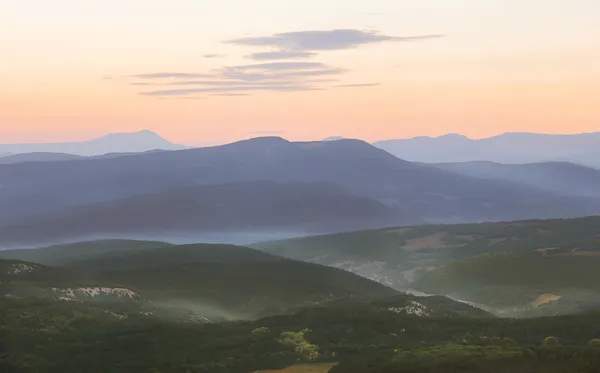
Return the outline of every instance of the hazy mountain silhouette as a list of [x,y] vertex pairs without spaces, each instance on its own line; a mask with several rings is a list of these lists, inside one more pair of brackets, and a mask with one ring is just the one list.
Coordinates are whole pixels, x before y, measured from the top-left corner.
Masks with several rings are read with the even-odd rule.
[[498,180],[485,180],[468,177],[444,170],[403,161],[386,152],[360,140],[342,140],[330,142],[301,142],[293,143],[277,137],[267,137],[248,140],[221,146],[176,151],[158,152],[62,162],[28,163],[0,165],[0,225],[13,224],[20,219],[45,214],[53,214],[74,206],[101,203],[142,194],[155,193],[174,188],[265,180],[281,183],[298,182],[310,183],[326,181],[340,185],[352,195],[370,198],[401,210],[409,222],[459,222],[509,220],[531,218],[580,216],[600,213],[600,200],[558,196],[538,189]]
[[64,242],[92,237],[151,237],[163,239],[177,235],[194,235],[223,233],[224,241],[228,242],[225,233],[256,232],[267,232],[274,231],[298,234],[323,233],[402,223],[400,211],[369,198],[352,196],[338,186],[328,183],[298,183],[278,184],[267,180],[233,184],[195,186],[130,197],[97,204],[74,207],[51,215],[32,219],[17,225],[0,229],[0,247],[41,245],[50,242]]
[[0,158],[0,164],[9,164],[27,162],[37,162],[60,161],[65,161],[83,158],[82,156],[75,155],[71,154],[61,153],[50,153],[37,152],[33,153],[27,153],[8,155]]
[[119,153],[142,152],[159,149],[164,150],[174,150],[186,148],[184,146],[168,142],[152,131],[145,130],[140,132],[110,134],[100,138],[93,140],[81,142],[51,143],[15,144],[0,144],[0,153],[10,153],[14,154],[27,153],[65,153],[73,155],[88,156],[103,155],[109,153]]
[[503,180],[526,185],[559,194],[570,196],[579,196],[600,198],[600,171],[583,166],[565,162],[552,162],[528,164],[502,164],[484,161],[466,162],[431,164],[432,166],[465,175],[478,178]]
[[478,140],[474,140],[458,134],[451,134],[435,138],[427,137],[420,137],[409,139],[388,140],[376,142],[374,145],[402,159],[418,162],[436,163],[449,162],[488,161],[502,163],[530,163],[552,161],[570,161],[593,167],[600,167],[600,136],[600,132],[571,135],[560,135],[525,133],[507,133],[497,136]]

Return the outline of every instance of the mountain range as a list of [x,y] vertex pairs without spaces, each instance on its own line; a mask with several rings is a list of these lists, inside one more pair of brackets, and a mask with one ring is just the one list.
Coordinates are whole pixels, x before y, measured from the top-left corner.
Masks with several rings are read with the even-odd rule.
[[600,170],[566,162],[550,162],[523,164],[502,164],[486,161],[474,161],[470,162],[440,163],[431,165],[438,168],[476,178],[505,181],[529,186],[557,194],[569,196],[576,196],[600,198]]
[[[144,130],[131,133],[119,133],[109,134],[100,138],[88,141],[78,142],[56,143],[7,144],[0,144],[0,162],[2,162],[2,157],[27,153],[59,153],[60,155],[55,156],[48,154],[39,154],[33,157],[36,161],[64,159],[69,158],[65,155],[96,156],[114,153],[128,153],[143,152],[153,150],[173,150],[184,149],[185,146],[172,143],[164,139],[152,131]],[[23,160],[27,160],[26,156]]]
[[[105,238],[105,234],[139,238],[150,231],[157,233],[152,239],[164,240],[168,233],[178,234],[257,230],[263,232],[289,230],[292,226],[297,231],[339,231],[385,225],[412,224],[427,222],[470,222],[552,217],[572,217],[600,213],[600,200],[588,197],[559,195],[535,187],[502,180],[476,178],[426,165],[407,162],[360,140],[342,140],[322,142],[290,142],[278,137],[264,137],[213,147],[84,158],[67,161],[30,162],[0,165],[0,229],[0,246],[9,247],[35,240],[37,244],[68,241],[72,234],[80,238]],[[218,207],[212,202],[215,198],[224,202]],[[52,238],[52,242],[43,241],[43,237]],[[252,182],[269,182],[261,186]]]
[[569,135],[560,135],[512,132],[484,139],[471,139],[459,134],[449,134],[435,138],[429,137],[418,137],[410,139],[399,139],[378,141],[374,145],[400,158],[410,161],[430,163],[465,162],[474,161],[488,161],[500,163],[530,163],[554,161],[572,162],[600,169],[600,132]]
[[255,181],[220,185],[200,185],[132,196],[89,205],[75,206],[49,215],[29,219],[25,222],[0,228],[0,242],[4,245],[32,245],[96,238],[119,237],[168,240],[172,242],[216,242],[247,243],[262,239],[314,234],[384,225],[403,221],[399,211],[373,199],[351,195],[335,184],[323,183],[294,183],[280,184],[270,181]]

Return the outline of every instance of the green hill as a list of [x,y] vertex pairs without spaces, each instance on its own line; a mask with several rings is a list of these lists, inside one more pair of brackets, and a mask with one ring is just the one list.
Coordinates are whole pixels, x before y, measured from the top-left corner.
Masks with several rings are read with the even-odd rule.
[[593,305],[600,306],[600,256],[568,256],[557,254],[530,253],[526,255],[513,253],[496,253],[483,255],[450,263],[425,274],[413,284],[413,288],[426,292],[447,295],[486,305],[505,312],[526,311],[548,314],[581,311]]
[[[589,341],[600,334],[599,314],[592,314],[574,317],[559,317],[524,320],[510,320],[495,318],[425,317],[393,312],[364,312],[364,308],[357,306],[308,308],[293,315],[284,315],[246,322],[207,324],[174,322],[139,314],[121,318],[88,303],[56,302],[40,299],[0,299],[0,367],[2,372],[19,373],[35,372],[46,373],[112,372],[116,373],[179,372],[202,373],[248,373],[265,369],[279,369],[302,362],[341,362],[339,367],[361,367],[366,360],[384,362],[380,359],[371,360],[371,356],[393,356],[412,352],[418,356],[424,353],[437,358],[472,356],[473,351],[479,355],[479,345],[486,346],[494,353],[504,341],[518,344],[517,348],[543,350],[547,356],[565,351],[578,351],[580,356],[587,356]],[[549,336],[556,336],[563,347],[552,349],[538,346]],[[452,352],[445,347],[457,343],[466,345]],[[336,370],[352,372],[357,370]]]
[[33,249],[24,249],[0,251],[0,258],[5,259],[14,259],[33,262],[48,265],[60,265],[75,261],[85,260],[113,253],[117,253],[141,251],[155,248],[171,246],[171,244],[160,242],[128,240],[95,240],[97,241],[80,242]]
[[[103,242],[102,246],[85,243],[81,246],[74,245],[35,250],[36,256],[50,262],[60,262],[62,266],[48,267],[32,263],[3,260],[18,269],[22,266],[26,271],[22,280],[16,279],[10,282],[11,295],[34,294],[55,299],[82,301],[97,301],[134,300],[163,308],[178,309],[214,320],[225,318],[229,319],[252,318],[285,312],[301,307],[344,298],[369,299],[398,294],[395,290],[343,270],[286,259],[248,248],[229,245],[210,245],[206,244],[154,247],[149,243],[119,250]],[[69,254],[69,249],[78,253],[86,249],[85,255]],[[47,273],[48,277],[40,277],[40,273]]]
[[600,216],[574,219],[538,220],[474,224],[440,225],[389,228],[261,243],[252,246],[276,255],[342,268],[400,289],[410,288],[412,282],[424,273],[449,262],[492,252],[510,252],[525,253],[550,251],[554,254],[570,255],[577,252],[581,255],[600,252]]

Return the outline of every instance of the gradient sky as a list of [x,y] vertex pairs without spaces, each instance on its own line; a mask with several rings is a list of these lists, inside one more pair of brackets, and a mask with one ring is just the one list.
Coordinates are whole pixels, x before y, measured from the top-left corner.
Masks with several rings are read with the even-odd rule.
[[478,138],[509,131],[568,133],[600,131],[600,1],[594,0],[206,0],[0,0],[0,143],[62,141],[86,139],[107,133],[152,129],[172,141],[193,145],[220,143],[269,133],[296,140],[315,139],[336,135],[370,140],[456,133]]

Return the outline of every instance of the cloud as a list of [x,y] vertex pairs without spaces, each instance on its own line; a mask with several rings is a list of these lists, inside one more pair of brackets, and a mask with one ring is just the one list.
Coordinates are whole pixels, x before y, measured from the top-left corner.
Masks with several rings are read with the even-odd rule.
[[247,46],[256,46],[273,47],[290,51],[319,51],[336,50],[356,48],[361,45],[389,41],[400,42],[424,40],[441,37],[444,35],[425,35],[406,37],[400,37],[384,35],[376,32],[353,29],[336,29],[338,30],[320,31],[321,30],[279,33],[270,36],[258,37],[252,37],[229,40],[228,43]]
[[369,87],[378,86],[381,84],[379,83],[363,83],[359,84],[345,84],[334,86],[337,88],[344,88],[363,87]]
[[204,54],[203,57],[206,58],[217,58],[222,57],[222,55],[216,54]]
[[[158,84],[145,81],[132,83],[134,84],[167,86],[172,88],[165,88],[140,93],[140,95],[157,97],[186,96],[201,94],[237,94],[251,92],[266,92],[270,91],[285,92],[293,92],[315,90],[323,90],[322,83],[329,82],[335,82],[339,80],[330,78],[346,71],[318,62],[295,62],[275,62],[233,66],[228,66],[215,70],[210,74],[168,73],[146,74],[151,76],[169,77],[180,77],[181,79]],[[195,75],[210,75],[212,79],[191,79],[187,78]]]
[[287,80],[292,79],[296,80],[306,78],[328,76],[339,75],[347,71],[339,68],[329,68],[312,70],[298,71],[288,71],[279,73],[275,73],[260,71],[256,72],[240,70],[234,68],[232,69],[227,69],[223,74],[223,78],[234,79],[244,81],[266,81]]
[[211,95],[214,96],[221,96],[234,97],[247,96],[251,96],[250,94],[246,93],[215,93]]
[[[187,86],[191,85],[206,86],[238,86],[242,84],[249,84],[245,81],[241,82],[237,80],[210,80],[206,81],[200,80],[198,81],[192,80],[188,81],[180,81],[164,84],[170,86]],[[280,81],[274,82],[279,85],[288,85],[297,84],[297,81],[291,80],[287,81]],[[275,83],[270,81],[257,81],[252,83],[252,85],[273,85]]]
[[111,80],[112,78],[112,76],[108,75],[106,75],[102,77],[101,80]]
[[277,60],[299,58],[310,58],[316,56],[316,53],[312,52],[299,51],[279,50],[280,51],[263,52],[253,53],[245,57],[252,59],[257,60]]
[[278,135],[285,134],[286,132],[282,130],[255,130],[257,131],[253,131],[247,132],[247,134],[252,135]]
[[209,74],[193,73],[171,72],[159,72],[161,73],[140,74],[132,75],[128,76],[132,78],[143,79],[168,79],[175,78],[184,79],[205,78],[214,77],[214,75]]
[[294,70],[298,70],[321,69],[329,67],[323,63],[315,62],[272,62],[270,63],[255,64],[249,65],[244,65],[228,67],[229,69],[246,70],[260,70],[277,71]]
[[140,95],[149,96],[179,96],[196,94],[201,93],[233,92],[244,91],[271,91],[286,92],[309,91],[323,90],[324,89],[305,85],[298,84],[296,85],[243,85],[231,87],[216,87],[204,88],[186,89],[164,90],[141,92]]

